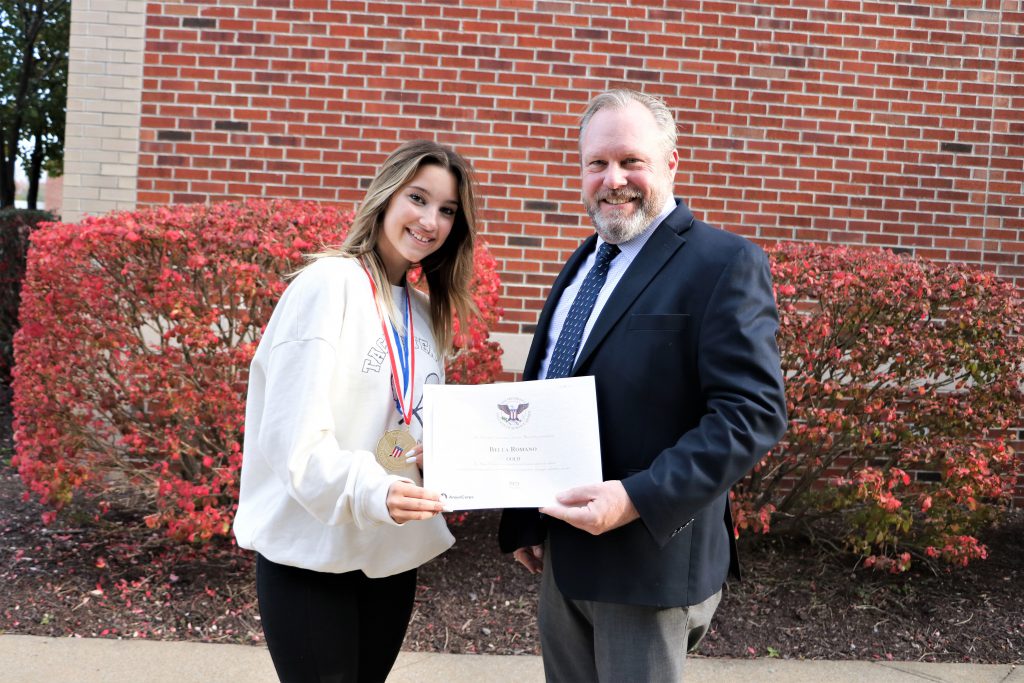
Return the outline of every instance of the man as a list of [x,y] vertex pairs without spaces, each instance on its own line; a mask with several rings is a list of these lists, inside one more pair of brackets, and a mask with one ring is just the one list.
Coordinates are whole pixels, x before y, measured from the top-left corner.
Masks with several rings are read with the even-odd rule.
[[542,311],[524,374],[526,380],[592,374],[596,382],[604,483],[563,491],[556,504],[538,510],[506,509],[501,521],[499,544],[532,572],[542,571],[539,622],[547,681],[679,681],[686,654],[705,634],[730,568],[739,573],[727,492],[780,439],[786,428],[785,399],[775,335],[778,323],[767,258],[749,241],[696,220],[684,202],[671,196],[678,162],[675,121],[663,101],[637,92],[616,89],[593,98],[580,123],[583,200],[597,231],[568,259]]

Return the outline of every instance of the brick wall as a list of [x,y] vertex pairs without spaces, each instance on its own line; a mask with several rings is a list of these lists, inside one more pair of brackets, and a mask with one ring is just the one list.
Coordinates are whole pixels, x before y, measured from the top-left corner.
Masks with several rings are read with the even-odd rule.
[[401,141],[426,135],[453,144],[473,161],[480,176],[485,237],[500,260],[505,287],[503,332],[529,332],[558,266],[590,228],[580,208],[574,126],[581,109],[594,91],[626,84],[663,96],[679,114],[681,158],[678,189],[703,219],[763,241],[794,239],[891,246],[931,257],[980,263],[1024,284],[1024,15],[1018,2],[828,2],[713,2],[466,2],[216,1],[150,3],[147,21],[138,203],[192,202],[244,196],[292,197],[353,204],[378,163]]

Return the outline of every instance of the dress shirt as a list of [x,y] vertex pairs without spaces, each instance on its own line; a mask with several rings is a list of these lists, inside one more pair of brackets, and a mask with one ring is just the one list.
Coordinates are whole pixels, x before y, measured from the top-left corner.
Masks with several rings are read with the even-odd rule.
[[[606,280],[599,294],[592,312],[586,324],[577,354],[585,345],[588,337],[605,304],[619,281],[660,223],[677,208],[674,198],[670,196],[661,212],[643,233],[628,241],[618,244],[621,251],[611,262]],[[555,345],[573,302],[587,274],[594,265],[597,251],[604,241],[599,235],[594,249],[580,266],[572,279],[563,292],[554,311],[548,331],[545,355],[537,379],[543,379],[547,377],[548,368]]]

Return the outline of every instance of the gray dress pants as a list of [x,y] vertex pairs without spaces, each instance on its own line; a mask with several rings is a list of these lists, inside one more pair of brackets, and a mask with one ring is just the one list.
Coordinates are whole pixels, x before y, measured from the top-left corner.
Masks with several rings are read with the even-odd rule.
[[706,633],[722,595],[720,591],[696,606],[666,608],[566,599],[558,589],[553,576],[550,552],[545,552],[540,596],[539,623],[545,678],[548,683],[678,683],[682,681],[686,653],[693,650]]

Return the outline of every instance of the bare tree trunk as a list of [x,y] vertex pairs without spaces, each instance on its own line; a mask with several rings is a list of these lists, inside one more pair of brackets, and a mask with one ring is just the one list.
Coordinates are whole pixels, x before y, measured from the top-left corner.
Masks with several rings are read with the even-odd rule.
[[0,127],[0,160],[0,208],[8,208],[14,205],[15,198],[14,161],[17,155],[11,156],[7,153],[8,143],[6,132],[1,124]]
[[15,191],[13,173],[9,173],[5,163],[0,171],[0,209],[13,207],[15,200]]
[[37,210],[40,181],[42,172],[43,154],[43,140],[41,131],[36,131],[34,137],[34,145],[27,174],[29,184],[27,196],[27,208],[31,210]]

